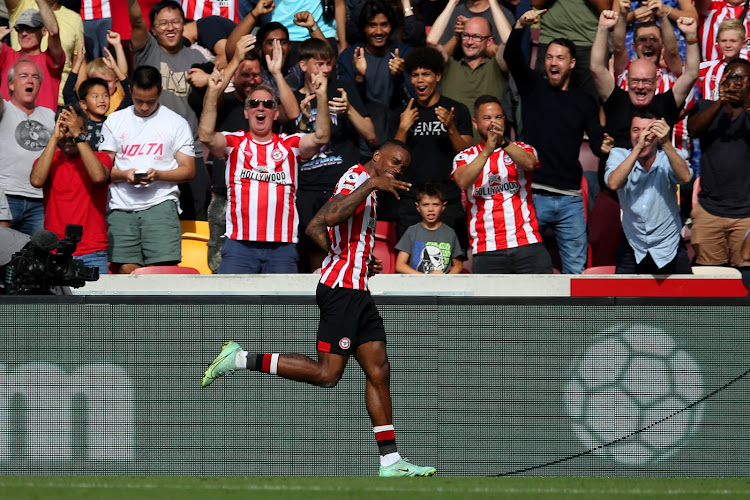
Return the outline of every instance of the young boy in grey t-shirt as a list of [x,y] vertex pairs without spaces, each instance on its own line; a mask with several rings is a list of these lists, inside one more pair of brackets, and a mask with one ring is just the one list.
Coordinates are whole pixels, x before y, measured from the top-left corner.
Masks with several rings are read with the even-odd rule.
[[396,261],[396,272],[407,274],[457,274],[462,272],[463,266],[462,258],[464,254],[454,230],[441,222],[440,217],[446,205],[443,192],[439,184],[428,182],[418,191],[415,205],[422,218],[421,222],[408,228],[396,246],[398,253]]

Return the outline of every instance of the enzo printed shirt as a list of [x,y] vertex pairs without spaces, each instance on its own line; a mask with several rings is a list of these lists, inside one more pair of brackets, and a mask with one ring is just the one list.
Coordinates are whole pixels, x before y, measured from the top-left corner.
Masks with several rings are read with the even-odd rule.
[[[333,288],[337,286],[359,290],[368,290],[368,267],[375,241],[377,194],[374,190],[357,209],[353,215],[340,225],[329,228],[330,250],[323,263],[320,282],[325,285]],[[335,187],[333,197],[339,194],[348,195],[365,182],[370,176],[364,167],[359,164],[346,171]]]
[[295,195],[297,187],[299,156],[299,142],[304,134],[274,134],[269,142],[256,142],[248,132],[239,132],[221,132],[226,136],[227,144],[225,178],[227,185],[226,237],[237,240],[294,243],[298,241],[297,231],[299,219],[295,203]]
[[[471,247],[474,253],[485,252],[517,247],[542,241],[539,231],[531,194],[532,174],[519,168],[505,151],[499,148],[492,153],[475,182],[466,192],[467,202],[466,207]],[[484,148],[483,142],[461,152],[454,158],[452,172],[453,176],[457,168],[472,162]],[[517,141],[513,144],[533,154],[537,160],[536,169],[539,165],[537,152],[532,146]]]

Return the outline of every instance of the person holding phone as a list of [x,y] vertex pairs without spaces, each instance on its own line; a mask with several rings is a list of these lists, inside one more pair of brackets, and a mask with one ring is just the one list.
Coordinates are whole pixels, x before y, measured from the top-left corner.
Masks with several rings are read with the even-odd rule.
[[140,66],[133,71],[131,89],[133,105],[110,114],[102,127],[102,142],[99,150],[108,154],[114,162],[111,177],[108,223],[109,261],[119,265],[119,274],[127,274],[139,267],[157,265],[175,265],[181,261],[181,249],[182,233],[178,215],[180,208],[178,184],[192,180],[195,175],[194,143],[191,130],[187,120],[159,102],[163,82],[159,70],[151,66]]

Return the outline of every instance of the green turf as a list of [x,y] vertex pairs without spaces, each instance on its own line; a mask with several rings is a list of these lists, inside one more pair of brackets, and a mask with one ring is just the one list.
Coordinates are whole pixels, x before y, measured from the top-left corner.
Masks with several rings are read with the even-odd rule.
[[267,498],[282,499],[324,499],[329,500],[362,499],[392,500],[396,498],[421,499],[461,499],[466,498],[519,499],[597,499],[614,500],[637,499],[750,499],[750,478],[561,478],[539,477],[511,478],[411,478],[383,479],[371,477],[364,478],[278,477],[172,477],[156,476],[143,477],[113,476],[0,476],[0,499],[16,500],[33,499],[47,500],[126,499],[148,500],[153,499],[206,500],[257,499]]

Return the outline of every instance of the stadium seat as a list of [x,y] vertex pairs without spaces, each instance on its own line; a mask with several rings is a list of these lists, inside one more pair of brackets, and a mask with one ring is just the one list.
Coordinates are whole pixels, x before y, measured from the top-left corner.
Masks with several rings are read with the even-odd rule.
[[180,223],[183,236],[188,234],[197,239],[203,239],[204,241],[208,241],[210,234],[209,225],[207,221],[181,220]]
[[200,274],[213,274],[208,266],[207,249],[207,240],[204,240],[200,235],[192,233],[184,233],[182,239],[182,247],[181,245],[182,260],[178,266],[194,268],[198,270]]
[[396,223],[385,221],[377,221],[376,229],[375,234],[376,239],[382,240],[387,242],[394,248],[398,241],[397,236],[397,232]]
[[610,265],[608,266],[597,266],[588,268],[583,271],[582,274],[597,274],[602,275],[611,274],[615,274],[615,265]]
[[395,274],[395,265],[397,252],[394,247],[384,240],[376,238],[373,252],[373,256],[381,260],[383,267],[381,274]]
[[373,255],[382,261],[383,269],[382,274],[391,274],[395,273],[395,264],[397,252],[395,248],[397,241],[397,233],[396,224],[388,221],[378,221],[376,226],[375,237],[375,245],[373,251]]
[[148,266],[146,267],[141,267],[134,270],[131,274],[201,274],[197,269],[191,267],[175,266]]

